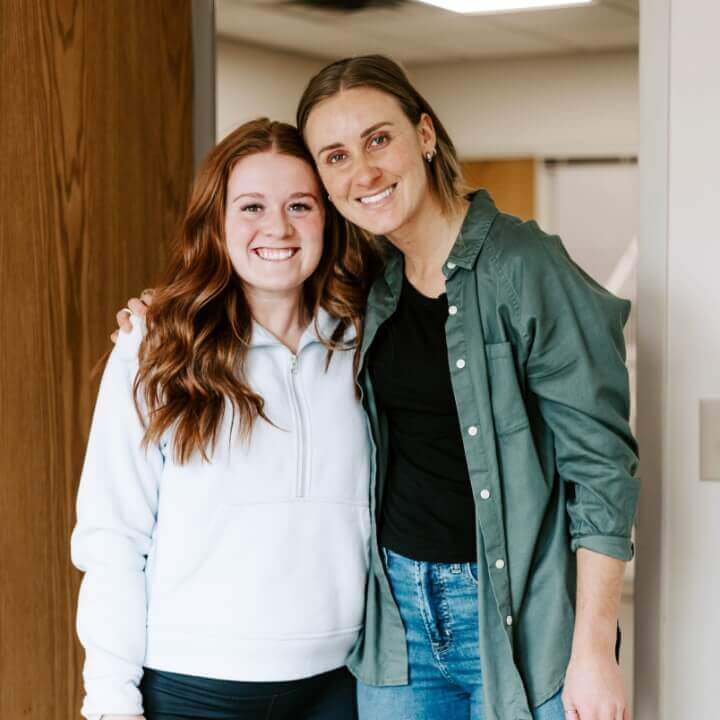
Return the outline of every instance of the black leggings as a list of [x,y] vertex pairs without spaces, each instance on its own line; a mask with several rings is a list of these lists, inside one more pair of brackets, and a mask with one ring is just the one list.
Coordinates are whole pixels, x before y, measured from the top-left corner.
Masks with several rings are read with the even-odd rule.
[[140,688],[143,699],[146,720],[357,720],[355,680],[344,667],[319,675],[294,681],[272,682],[244,682],[212,679],[149,669],[145,669]]

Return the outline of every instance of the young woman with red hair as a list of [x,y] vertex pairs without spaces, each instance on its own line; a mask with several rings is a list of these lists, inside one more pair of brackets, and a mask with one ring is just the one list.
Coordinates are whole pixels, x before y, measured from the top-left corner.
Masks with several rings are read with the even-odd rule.
[[365,420],[353,382],[354,347],[361,325],[368,275],[377,260],[369,245],[359,243],[326,201],[310,158],[294,127],[260,119],[238,128],[211,152],[200,171],[163,283],[159,286],[146,321],[134,314],[131,334],[123,333],[107,362],[96,405],[78,497],[77,523],[72,538],[73,562],[84,574],[78,605],[78,633],[86,651],[84,715],[88,718],[166,720],[193,718],[225,720],[325,720],[356,717],[355,683],[343,666],[361,631],[367,568],[369,451]]

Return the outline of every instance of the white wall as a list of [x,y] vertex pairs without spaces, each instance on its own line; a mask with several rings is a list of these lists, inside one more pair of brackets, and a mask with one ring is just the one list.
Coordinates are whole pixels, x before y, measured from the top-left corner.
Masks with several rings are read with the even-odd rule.
[[294,124],[295,120],[295,110],[301,94],[310,77],[324,66],[325,62],[308,58],[294,54],[262,49],[257,47],[236,43],[224,38],[217,38],[217,56],[216,80],[217,88],[217,140],[221,139],[241,123],[262,116]]
[[[650,474],[644,474],[647,494],[638,530],[643,539],[638,550],[638,590],[659,588],[662,599],[659,608],[650,596],[644,608],[639,597],[636,615],[639,650],[658,646],[647,670],[658,676],[647,680],[639,675],[638,720],[718,717],[717,689],[720,654],[720,483],[700,482],[698,401],[703,397],[720,397],[720,322],[716,309],[720,304],[720,247],[717,242],[717,209],[720,204],[720,174],[716,171],[720,152],[720,87],[718,80],[720,49],[715,32],[720,23],[720,6],[713,0],[642,0],[641,22],[647,29],[648,42],[642,52],[643,99],[643,150],[641,156],[641,322],[640,352],[641,416],[659,408],[642,405],[644,396],[661,396],[662,423],[642,421],[641,441],[647,440]],[[643,538],[660,521],[662,545],[648,545]],[[642,377],[645,366],[654,385],[650,388]],[[659,657],[659,673],[651,667]],[[660,316],[651,303],[665,311]],[[650,514],[660,508],[661,518]],[[653,709],[653,692],[659,698]]]
[[[638,142],[637,55],[631,51],[578,56],[496,60],[451,64],[412,66],[408,69],[411,78],[434,107],[453,138],[462,157],[636,155]],[[295,106],[307,81],[326,62],[293,54],[257,48],[219,38],[217,44],[217,126],[219,139],[240,123],[261,115],[288,122],[294,122]]]
[[551,157],[556,156],[634,155],[638,146],[638,79],[637,56],[633,51],[602,54],[476,61],[458,64],[426,65],[410,68],[410,74],[419,90],[434,107],[454,140],[463,158],[521,156]]
[[716,131],[720,126],[720,49],[716,32],[720,24],[720,6],[713,0],[675,0],[671,1],[670,70],[670,155],[668,243],[668,420],[666,440],[669,444],[665,540],[668,602],[664,683],[666,687],[667,717],[717,717],[719,713],[716,695],[720,663],[720,483],[699,483],[699,449],[698,404],[701,397],[720,396],[720,288],[720,247],[717,243],[717,210],[720,205],[720,140]]

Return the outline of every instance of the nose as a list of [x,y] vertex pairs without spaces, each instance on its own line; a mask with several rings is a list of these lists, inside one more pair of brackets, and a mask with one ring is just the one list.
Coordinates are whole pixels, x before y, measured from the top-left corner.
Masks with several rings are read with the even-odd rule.
[[356,184],[365,187],[372,187],[382,174],[382,171],[370,161],[365,155],[361,155],[356,164],[354,179]]
[[282,239],[286,238],[292,234],[293,228],[286,214],[283,210],[277,210],[266,213],[265,222],[263,229],[263,233],[267,238]]

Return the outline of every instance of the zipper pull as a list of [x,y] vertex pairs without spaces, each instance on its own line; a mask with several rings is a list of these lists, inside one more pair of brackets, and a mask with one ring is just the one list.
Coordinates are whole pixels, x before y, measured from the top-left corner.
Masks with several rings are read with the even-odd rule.
[[297,370],[297,357],[294,353],[291,356],[291,363],[290,367],[291,373],[295,374]]

